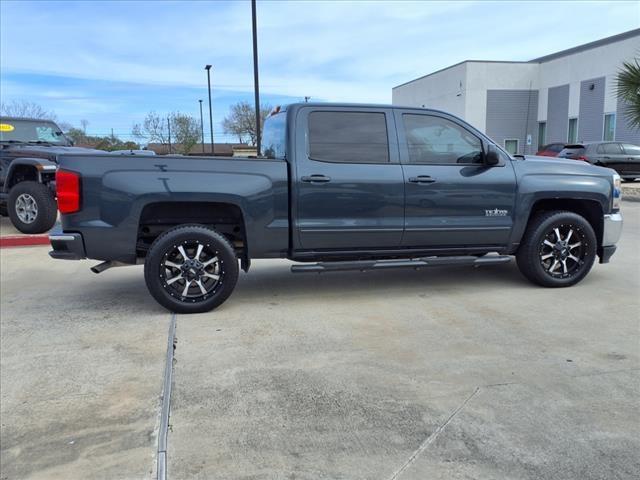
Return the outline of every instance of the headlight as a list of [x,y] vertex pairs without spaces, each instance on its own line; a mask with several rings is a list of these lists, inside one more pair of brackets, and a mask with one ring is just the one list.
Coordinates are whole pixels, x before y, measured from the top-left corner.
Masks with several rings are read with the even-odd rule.
[[620,204],[622,196],[621,178],[616,172],[613,176],[613,197],[612,206],[613,210],[617,210],[620,208]]

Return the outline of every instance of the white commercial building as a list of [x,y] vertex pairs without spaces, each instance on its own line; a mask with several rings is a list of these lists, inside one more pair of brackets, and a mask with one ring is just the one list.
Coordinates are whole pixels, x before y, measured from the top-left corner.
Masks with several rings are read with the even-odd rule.
[[631,61],[640,56],[640,28],[526,62],[508,62],[468,60],[392,88],[392,101],[394,105],[416,106],[443,110],[461,117],[503,145],[512,153],[535,153],[539,146],[551,143],[571,143],[587,141],[616,140],[640,145],[640,131],[629,126],[623,113],[624,105],[615,95],[616,76],[624,61]]

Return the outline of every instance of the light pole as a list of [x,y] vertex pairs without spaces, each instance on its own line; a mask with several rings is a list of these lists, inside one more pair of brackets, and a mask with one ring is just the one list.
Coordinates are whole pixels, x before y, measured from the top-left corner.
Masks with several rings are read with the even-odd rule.
[[258,63],[257,36],[256,4],[256,0],[251,0],[252,12],[252,21],[253,43],[253,52],[254,74],[255,107],[257,151],[257,156],[260,156],[261,146],[260,112],[259,91]]
[[204,146],[204,136],[203,117],[203,111],[202,104],[203,100],[199,98],[198,102],[199,102],[201,125],[201,137],[202,151],[203,155],[205,153]]
[[205,69],[207,72],[208,89],[209,109],[210,125],[211,147],[211,153],[214,154],[214,141],[213,132],[212,109],[211,88],[210,75],[210,71],[213,65],[205,65]]
[[167,117],[168,136],[168,144],[169,154],[173,153],[172,152],[171,135],[171,130],[170,117]]

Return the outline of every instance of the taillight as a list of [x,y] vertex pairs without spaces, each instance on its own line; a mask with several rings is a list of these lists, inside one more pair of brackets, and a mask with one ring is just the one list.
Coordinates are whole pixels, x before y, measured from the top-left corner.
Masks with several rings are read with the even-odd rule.
[[588,159],[584,156],[580,156],[576,157],[577,160],[581,160],[587,162],[588,162]]
[[58,169],[56,173],[56,193],[59,212],[64,214],[73,213],[80,210],[80,177],[77,173]]

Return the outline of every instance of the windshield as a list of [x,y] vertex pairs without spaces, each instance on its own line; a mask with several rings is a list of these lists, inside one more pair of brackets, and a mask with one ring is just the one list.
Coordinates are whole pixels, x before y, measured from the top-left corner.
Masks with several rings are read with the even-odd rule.
[[58,145],[68,145],[68,141],[58,126],[53,122],[46,120],[22,120],[16,119],[4,118],[0,120],[0,141],[10,143],[38,143]]
[[261,152],[262,156],[272,159],[282,159],[286,158],[286,113],[283,111],[277,114],[269,116],[264,122],[262,139]]

